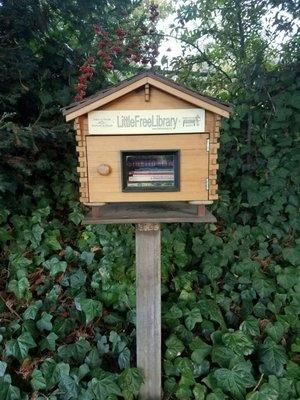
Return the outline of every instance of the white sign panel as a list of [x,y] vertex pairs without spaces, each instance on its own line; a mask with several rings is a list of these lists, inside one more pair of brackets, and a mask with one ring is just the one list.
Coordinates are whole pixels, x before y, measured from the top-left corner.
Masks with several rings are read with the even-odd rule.
[[120,134],[152,134],[175,133],[182,133],[205,132],[205,110],[195,108],[193,109],[169,109],[147,110],[124,110],[102,111],[93,111],[88,114],[89,134],[95,135]]

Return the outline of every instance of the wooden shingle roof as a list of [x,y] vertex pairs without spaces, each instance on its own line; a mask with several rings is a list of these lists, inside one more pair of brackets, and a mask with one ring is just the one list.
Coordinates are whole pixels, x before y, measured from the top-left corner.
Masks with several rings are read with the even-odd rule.
[[63,114],[66,118],[67,122],[94,110],[146,84],[149,84],[174,96],[182,99],[192,104],[215,113],[228,118],[232,110],[229,104],[209,96],[206,96],[199,93],[175,82],[174,81],[152,71],[145,71],[123,81],[116,85],[100,91],[79,102],[71,104],[63,109]]

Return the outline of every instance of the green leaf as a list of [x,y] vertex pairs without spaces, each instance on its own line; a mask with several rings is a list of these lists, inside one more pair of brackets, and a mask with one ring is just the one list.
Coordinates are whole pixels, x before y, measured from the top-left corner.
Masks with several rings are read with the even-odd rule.
[[67,364],[62,362],[60,363],[56,363],[53,359],[47,358],[42,364],[40,368],[45,379],[46,383],[46,389],[51,389],[60,381],[62,373],[68,375],[70,371],[70,366]]
[[222,336],[222,339],[224,343],[227,347],[233,351],[238,355],[242,354],[245,355],[251,355],[254,350],[254,345],[251,340],[251,339],[246,336],[242,331],[234,331],[236,332],[227,333]]
[[140,371],[136,368],[131,368],[129,369],[125,369],[121,374],[119,378],[120,385],[123,392],[123,390],[127,390],[135,396],[137,396],[138,393],[143,382],[143,378]]
[[71,345],[71,353],[73,358],[78,362],[82,362],[84,359],[87,353],[91,350],[91,346],[89,342],[85,339],[83,338],[79,338],[75,343]]
[[3,361],[0,361],[0,378],[4,376],[7,366],[7,363]]
[[8,291],[14,293],[18,299],[27,299],[31,297],[29,290],[29,282],[27,278],[25,277],[21,277],[21,278],[17,280],[15,279],[11,280],[8,285]]
[[166,341],[165,343],[167,347],[167,349],[165,355],[167,359],[173,359],[179,356],[181,356],[180,355],[184,349],[184,345],[181,340],[178,339],[175,335],[171,335]]
[[50,276],[55,276],[56,274],[61,272],[65,272],[67,267],[67,263],[65,261],[61,261],[56,257],[52,257],[52,258],[48,260],[43,263],[43,266],[50,271]]
[[242,322],[240,326],[240,330],[246,334],[246,335],[257,336],[260,334],[259,325],[259,320],[254,317],[250,315],[246,320]]
[[187,329],[192,330],[193,330],[196,324],[202,322],[203,319],[202,318],[200,309],[198,307],[194,307],[188,314],[189,315],[185,318],[185,322]]
[[235,353],[230,349],[224,346],[215,345],[212,349],[212,361],[217,364],[223,367],[228,367],[229,365],[231,360],[235,357]]
[[272,374],[277,376],[281,376],[283,372],[283,368],[287,361],[287,359],[284,347],[275,343],[271,338],[267,337],[264,342],[260,347],[260,353],[259,351],[260,359],[262,363],[262,371],[268,374]]
[[223,368],[219,369],[214,372],[214,376],[218,384],[221,389],[232,394],[235,398],[239,400],[243,400],[246,393],[246,389],[255,386],[255,381],[252,375],[251,370],[251,364],[244,362],[236,364],[232,369],[227,369]]
[[81,311],[84,313],[85,317],[86,324],[87,324],[92,321],[95,317],[100,317],[102,312],[102,304],[101,302],[97,300],[81,298],[77,298],[76,300],[75,298],[75,303],[77,310]]
[[181,399],[182,399],[186,400],[191,398],[192,396],[192,392],[189,386],[186,386],[182,385],[181,387],[180,385],[176,392],[176,398]]
[[282,322],[278,321],[274,323],[269,323],[266,327],[265,332],[277,343],[281,340],[286,331],[287,331],[288,327],[285,326]]
[[25,320],[31,319],[33,320],[35,319],[39,309],[41,308],[43,303],[41,302],[43,301],[40,300],[36,301],[32,304],[24,311],[23,316]]
[[29,349],[36,347],[36,344],[31,335],[29,332],[24,332],[16,339],[12,339],[6,343],[6,352],[7,356],[12,356],[20,360],[24,359],[28,354]]
[[41,344],[41,348],[42,350],[47,349],[53,351],[55,351],[56,347],[56,341],[58,338],[58,336],[53,332],[52,332],[42,340]]
[[254,278],[253,283],[253,287],[259,296],[263,298],[268,297],[273,293],[276,291],[276,287],[272,280],[267,278],[264,276],[260,276],[256,278]]
[[40,320],[38,320],[36,324],[38,329],[41,331],[45,330],[47,331],[51,331],[52,329],[52,322],[51,324],[52,315],[46,312],[43,312]]
[[32,372],[31,377],[31,385],[34,391],[36,391],[41,390],[46,388],[46,381],[41,371],[37,369],[36,369]]
[[300,245],[295,246],[297,247],[291,248],[284,248],[282,252],[282,255],[285,260],[289,261],[292,265],[296,266],[299,265],[300,255]]
[[199,340],[197,348],[195,348],[197,346],[192,346],[196,349],[192,352],[191,357],[192,361],[193,361],[197,364],[201,364],[206,357],[211,353],[211,346],[200,340]]
[[205,386],[200,384],[196,384],[193,389],[193,393],[195,400],[205,400],[206,396],[207,390]]
[[122,369],[129,368],[130,366],[130,351],[126,346],[123,351],[121,351],[118,357],[118,364],[121,370]]
[[123,395],[122,394],[120,389],[113,379],[110,377],[105,377],[101,379],[99,379],[93,378],[90,384],[91,389],[94,395],[97,400],[106,400],[109,395],[113,394],[119,396]]
[[68,400],[71,399],[78,399],[78,386],[72,377],[66,374],[61,374],[59,385],[60,392],[64,399]]
[[46,237],[45,240],[46,245],[52,250],[57,251],[57,250],[61,250],[61,246],[58,240],[55,235],[50,235]]

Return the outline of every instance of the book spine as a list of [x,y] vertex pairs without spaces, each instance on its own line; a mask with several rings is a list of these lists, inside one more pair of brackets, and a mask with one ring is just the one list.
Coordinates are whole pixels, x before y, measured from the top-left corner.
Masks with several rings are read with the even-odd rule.
[[156,176],[150,175],[141,175],[139,176],[130,176],[129,178],[129,182],[149,181],[173,181],[174,179],[174,175],[154,175]]

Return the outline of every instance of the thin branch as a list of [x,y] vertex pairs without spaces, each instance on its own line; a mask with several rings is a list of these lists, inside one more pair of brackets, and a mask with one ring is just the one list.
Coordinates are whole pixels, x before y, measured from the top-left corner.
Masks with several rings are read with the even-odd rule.
[[21,317],[9,304],[3,297],[0,293],[0,298],[4,303],[7,308],[8,308],[8,310],[20,319],[21,319]]
[[151,36],[155,35],[164,38],[171,38],[179,41],[187,45],[192,47],[198,51],[202,56],[207,64],[211,66],[221,73],[231,82],[231,78],[220,66],[216,65],[202,49],[196,44],[188,41],[188,40],[169,34],[162,34],[156,33]]
[[263,379],[264,375],[264,373],[262,373],[259,380],[257,384],[253,390],[254,393],[259,387]]

